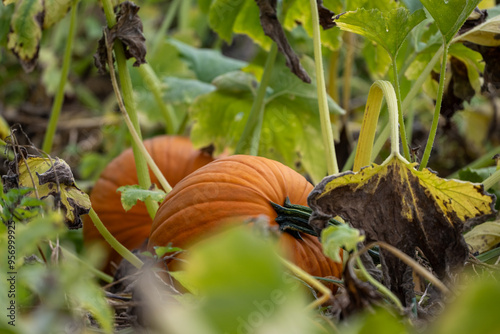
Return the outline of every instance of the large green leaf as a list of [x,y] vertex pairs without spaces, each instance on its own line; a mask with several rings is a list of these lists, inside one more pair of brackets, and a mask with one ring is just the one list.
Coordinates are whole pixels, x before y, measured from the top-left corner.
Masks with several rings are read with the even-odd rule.
[[[284,60],[279,57],[270,80],[268,92],[265,102],[265,109],[259,150],[259,154],[282,162],[293,168],[300,162],[305,171],[309,173],[316,183],[326,175],[326,169],[316,93],[315,84],[306,84],[285,70]],[[196,100],[191,109],[194,122],[191,134],[191,138],[196,146],[201,147],[212,143],[221,150],[225,147],[233,150],[242,134],[254,99],[252,82],[247,75],[241,75],[233,73],[234,82],[239,82],[235,87],[240,87],[240,91],[228,90],[226,85],[222,86],[212,93],[201,96]],[[329,98],[330,112],[341,114],[342,110]],[[306,69],[312,65],[311,59],[303,59],[303,63]],[[230,80],[226,74],[225,81]],[[249,85],[247,90],[241,88]]]
[[408,9],[401,7],[387,11],[382,11],[378,9],[374,9],[368,10],[361,8],[354,12],[349,12],[339,17],[336,21],[337,25],[342,29],[348,31],[361,35],[384,47],[391,57],[395,58],[402,44],[412,29],[418,24],[425,19],[425,13],[422,9],[418,10],[411,14]]
[[444,0],[440,1],[428,0],[421,0],[422,3],[436,22],[439,29],[443,36],[445,43],[449,43],[472,12],[477,5],[482,1],[480,0]]
[[[304,304],[299,282],[285,273],[277,255],[277,249],[269,240],[253,234],[246,227],[231,230],[201,242],[191,248],[185,267],[184,283],[188,280],[191,287],[196,292],[200,301],[195,309],[191,308],[190,319],[207,329],[201,333],[248,333],[252,332],[267,333],[285,332],[290,333],[311,333],[313,324],[305,325],[304,321],[309,316],[296,307]],[[201,332],[186,329],[189,327],[184,325],[184,330],[175,333]]]

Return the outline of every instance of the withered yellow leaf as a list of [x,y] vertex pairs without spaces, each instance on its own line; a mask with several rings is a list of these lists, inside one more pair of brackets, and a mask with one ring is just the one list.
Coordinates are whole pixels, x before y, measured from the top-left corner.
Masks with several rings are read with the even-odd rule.
[[[364,230],[368,241],[384,241],[396,247],[410,256],[414,257],[417,249],[421,250],[438,276],[442,278],[453,268],[462,266],[468,255],[468,248],[462,235],[463,222],[471,218],[479,219],[491,216],[494,212],[495,197],[485,192],[482,185],[462,181],[442,179],[429,170],[417,171],[412,164],[402,161],[397,155],[382,165],[372,165],[363,169],[356,173],[347,172],[327,177],[315,187],[308,199],[309,205],[314,211],[309,222],[318,233],[325,227],[329,218],[338,215],[355,227]],[[385,284],[403,300],[408,301],[413,293],[411,287],[411,275],[406,275],[407,267],[396,258],[382,251],[384,260],[382,260]]]
[[491,249],[500,243],[500,221],[496,220],[498,221],[486,222],[476,227],[464,235],[465,240],[470,247],[472,253],[483,253]]
[[89,212],[91,205],[88,195],[77,187],[70,167],[65,161],[58,158],[52,159],[30,156],[25,159],[18,159],[17,170],[15,161],[11,163],[8,177],[16,179],[18,187],[26,187],[35,189],[27,195],[34,197],[38,196],[41,200],[49,196],[53,196],[56,206],[60,208],[64,211],[66,225],[71,229],[76,229],[82,227],[82,222],[80,216]]

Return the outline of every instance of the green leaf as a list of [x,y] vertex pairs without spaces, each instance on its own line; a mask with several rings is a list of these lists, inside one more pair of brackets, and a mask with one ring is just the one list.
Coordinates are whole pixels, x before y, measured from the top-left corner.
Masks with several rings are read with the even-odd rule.
[[388,52],[391,58],[395,58],[400,48],[410,31],[418,24],[425,19],[425,13],[422,9],[418,10],[411,14],[407,8],[399,8],[388,11],[382,11],[378,9],[368,10],[361,8],[354,12],[349,12],[341,16],[335,21],[339,27],[343,30],[349,31],[363,36],[380,45]]
[[166,77],[162,80],[165,84],[165,89],[164,98],[165,102],[175,105],[186,103],[187,104],[191,104],[198,96],[209,93],[215,90],[214,85],[210,84],[194,79],[186,79],[174,77]]
[[467,243],[471,248],[471,252],[480,254],[485,252],[493,248],[500,243],[500,220],[490,222],[486,222],[477,226],[473,229],[464,235],[464,237]]
[[8,34],[10,31],[10,24],[12,15],[15,9],[15,5],[11,4],[8,5],[4,3],[4,5],[0,5],[0,45],[4,46],[7,42],[7,38]]
[[231,93],[239,93],[249,91],[255,94],[255,91],[258,85],[258,83],[253,75],[245,72],[239,71],[233,71],[219,76],[212,81],[212,84],[220,91]]
[[35,251],[40,241],[54,238],[65,231],[63,216],[60,214],[54,212],[50,213],[46,213],[44,216],[40,216],[32,221],[28,224],[16,223],[16,250],[17,254],[27,255]]
[[363,57],[371,73],[374,80],[383,79],[387,73],[391,65],[391,58],[382,46],[378,44],[373,43],[367,39],[364,44],[362,51]]
[[[280,161],[295,169],[299,161],[306,172],[310,174],[316,183],[326,175],[326,165],[322,140],[315,84],[306,84],[286,70],[283,58],[280,57],[275,65],[269,84],[270,88],[265,103],[265,109],[261,135],[259,155]],[[212,143],[220,150],[214,154],[221,153],[223,148],[235,149],[237,142],[241,136],[253,102],[254,97],[251,91],[243,90],[239,92],[228,91],[224,87],[206,95],[200,96],[193,104],[191,110],[194,123],[191,134],[191,138],[195,146],[201,147]],[[330,111],[338,114],[344,111],[329,97]],[[307,71],[313,65],[312,60],[306,58],[301,61]]]
[[73,3],[77,4],[75,0],[44,0],[44,14],[43,29],[49,28],[61,20],[67,13],[71,7]]
[[430,328],[426,332],[432,334],[457,334],[480,333],[497,333],[500,326],[500,317],[498,317],[498,300],[500,300],[500,286],[498,283],[498,277],[492,277],[488,276],[472,282],[468,282],[467,286],[453,303],[446,308],[444,312]]
[[29,72],[33,70],[36,64],[37,59],[40,46],[40,41],[42,36],[43,12],[43,4],[41,0],[22,0],[17,3],[15,11],[12,17],[11,26],[11,31],[8,36],[8,42],[7,46],[19,59],[25,71]]
[[472,43],[481,45],[486,46],[500,46],[500,14],[487,21],[454,38],[452,42],[462,42],[467,41]]
[[485,65],[484,64],[481,54],[466,47],[462,44],[452,44],[449,49],[449,55],[454,57],[460,60],[466,67],[468,80],[470,84],[474,89],[476,93],[481,93],[481,80],[480,75],[484,70]]
[[238,70],[246,66],[247,63],[224,56],[218,51],[207,49],[197,49],[174,39],[170,39],[169,42],[176,47],[182,57],[189,65],[190,69],[194,71],[198,79],[203,82],[210,83],[215,77],[228,72]]
[[357,318],[356,321],[349,322],[349,324],[341,323],[339,332],[345,334],[409,334],[413,332],[404,325],[409,322],[400,319],[387,309],[381,308],[369,311],[366,311]]
[[[252,234],[247,227],[233,229],[201,242],[191,248],[185,267],[185,273],[184,277],[188,279],[190,288],[197,292],[200,299],[199,308],[200,315],[206,320],[212,329],[211,333],[224,333],[249,332],[246,327],[262,329],[283,316],[283,309],[287,309],[287,304],[303,303],[301,295],[300,283],[285,273],[278,257],[276,247],[269,240]],[[255,317],[262,319],[258,324],[253,323]],[[264,332],[273,333],[277,331],[271,328]],[[302,318],[299,312],[295,317]],[[312,332],[304,329],[303,333]]]
[[127,186],[122,186],[117,189],[117,191],[121,192],[121,202],[124,209],[126,211],[130,210],[133,206],[137,204],[137,200],[145,202],[148,197],[157,202],[162,202],[166,196],[165,192],[155,187],[154,189],[150,190],[143,189],[138,185],[129,185]]
[[80,216],[89,212],[91,205],[88,195],[76,186],[71,169],[65,161],[58,158],[51,161],[48,159],[30,156],[25,160],[19,160],[18,169],[19,186],[36,188],[37,192],[33,191],[27,195],[34,197],[38,195],[41,200],[53,195],[57,207],[59,207],[64,211],[66,224],[71,229],[79,228],[83,225]]
[[[310,37],[313,35],[313,27],[310,2],[308,1],[300,1],[294,0],[289,9],[286,10],[286,16],[283,23],[284,28],[290,31],[300,24]],[[341,30],[334,28],[332,28],[327,30],[321,29],[320,33],[322,45],[334,50],[338,49],[341,44]],[[327,0],[323,1],[324,8],[325,7],[337,14],[341,13],[343,9],[342,1],[337,0]]]
[[355,251],[357,248],[357,244],[364,241],[365,237],[364,235],[361,235],[359,230],[351,227],[346,224],[341,225],[329,226],[322,231],[321,236],[322,245],[324,253],[331,258],[334,262],[341,263],[342,259],[340,255],[341,249],[342,248],[346,249],[349,252]]
[[180,252],[182,249],[178,247],[172,247],[170,243],[169,245],[160,247],[159,246],[155,247],[154,246],[155,253],[158,258],[163,258],[164,255],[168,253]]
[[[219,34],[219,36],[227,42],[230,43],[232,38],[233,30],[233,26],[241,9],[245,3],[245,0],[214,0],[210,6],[209,17],[209,23],[212,29]],[[255,8],[257,6],[254,4]]]
[[233,27],[235,33],[239,33],[248,35],[256,43],[266,50],[269,50],[272,43],[271,37],[266,36],[261,25],[259,16],[260,14],[258,6],[256,4],[255,0],[244,0],[244,5],[239,12]]
[[480,3],[481,0],[444,0],[440,1],[430,0],[421,0],[422,3],[434,19],[439,29],[443,36],[445,43],[449,43],[472,12],[476,6]]

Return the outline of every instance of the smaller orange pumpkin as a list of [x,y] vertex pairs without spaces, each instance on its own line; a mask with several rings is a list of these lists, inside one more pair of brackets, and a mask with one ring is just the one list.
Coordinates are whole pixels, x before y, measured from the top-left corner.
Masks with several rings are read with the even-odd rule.
[[[132,149],[129,148],[113,160],[104,170],[95,185],[90,195],[92,206],[103,223],[114,237],[122,244],[129,249],[139,248],[145,241],[149,234],[152,222],[144,203],[140,202],[127,212],[123,208],[121,202],[121,193],[116,191],[121,186],[138,184],[136,169]],[[190,173],[214,160],[211,154],[207,151],[194,149],[188,138],[176,136],[161,136],[145,140],[144,145],[163,174],[172,187]],[[105,267],[105,272],[112,272],[112,262],[117,265],[121,260],[121,256],[106,243],[88,216],[84,218],[83,235],[85,245],[94,242],[102,242],[103,246],[109,251],[109,257]],[[151,182],[159,185],[156,177],[150,172]]]

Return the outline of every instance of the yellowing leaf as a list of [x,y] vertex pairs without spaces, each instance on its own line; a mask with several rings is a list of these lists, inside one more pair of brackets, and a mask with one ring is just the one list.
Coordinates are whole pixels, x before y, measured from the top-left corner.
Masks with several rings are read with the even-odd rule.
[[480,254],[485,252],[491,249],[500,243],[500,221],[496,220],[498,221],[486,222],[476,227],[464,235],[466,243],[471,247],[471,252]]
[[[27,195],[43,199],[50,196],[54,197],[56,206],[61,208],[65,213],[65,221],[67,226],[71,229],[81,228],[82,224],[80,216],[89,212],[91,205],[88,195],[77,187],[74,181],[73,175],[70,168],[65,161],[58,158],[52,160],[38,157],[29,156],[27,159],[20,159],[16,169],[15,161],[11,163],[9,172],[7,176],[11,180],[17,177],[17,182],[16,186],[21,187],[36,188]],[[6,188],[15,186],[10,184]]]
[[481,45],[488,46],[500,46],[500,14],[487,21],[471,29],[463,34],[456,37],[452,42],[462,42],[466,41]]
[[16,8],[11,21],[11,31],[8,36],[8,42],[7,46],[19,59],[25,71],[29,72],[33,70],[36,64],[42,35],[43,15],[43,4],[41,0],[25,0],[17,3]]
[[[309,222],[318,233],[325,227],[329,218],[338,215],[355,227],[364,230],[368,241],[384,241],[396,247],[410,256],[414,257],[417,249],[423,252],[433,269],[439,277],[444,277],[450,269],[463,266],[468,254],[468,248],[461,233],[463,222],[469,219],[483,219],[494,214],[494,196],[484,192],[483,185],[454,180],[444,180],[429,170],[417,171],[414,164],[408,164],[396,156],[384,164],[369,166],[356,173],[347,172],[325,178],[310,194],[308,203],[314,212]],[[383,260],[384,282],[394,293],[408,304],[413,294],[411,276],[407,275],[407,266],[391,255],[382,251]]]

